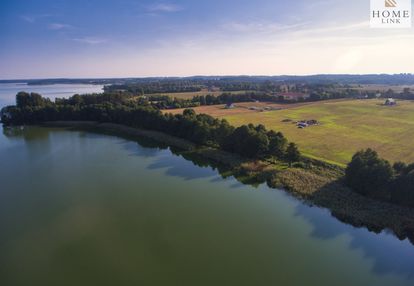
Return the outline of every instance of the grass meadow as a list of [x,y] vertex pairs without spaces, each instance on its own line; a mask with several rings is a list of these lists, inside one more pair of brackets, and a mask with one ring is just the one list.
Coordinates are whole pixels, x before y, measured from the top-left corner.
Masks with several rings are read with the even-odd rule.
[[[263,124],[269,129],[283,132],[289,140],[297,143],[304,154],[310,157],[324,160],[328,162],[344,165],[349,162],[355,152],[361,149],[370,147],[378,151],[381,156],[393,162],[397,161],[414,162],[414,101],[398,101],[398,105],[391,107],[383,105],[384,100],[348,100],[346,101],[327,101],[304,105],[290,107],[280,110],[265,112],[243,112],[237,113],[233,110],[229,110],[229,114],[223,113],[216,117],[225,118],[232,124],[236,126],[250,123]],[[295,121],[315,119],[319,121],[320,125],[299,129],[291,122],[282,122],[287,119]]]
[[[240,125],[248,123],[263,124],[268,128],[283,132],[288,139],[297,143],[305,155],[327,161],[344,164],[350,161],[354,153],[361,149],[370,147],[378,151],[381,156],[393,162],[397,161],[414,162],[414,101],[399,101],[397,106],[383,106],[383,100],[349,100],[351,101],[323,102],[275,111],[250,113],[224,116],[232,125]],[[317,119],[322,124],[299,130],[292,122],[281,122],[286,119],[294,120]]]
[[156,95],[169,96],[173,98],[181,99],[185,99],[187,100],[191,99],[196,96],[204,96],[209,95],[218,96],[224,93],[239,94],[243,94],[250,91],[244,91],[246,90],[240,91],[233,91],[229,92],[221,91],[214,91],[202,90],[204,91],[192,92],[173,93],[169,93],[149,94],[152,95]]

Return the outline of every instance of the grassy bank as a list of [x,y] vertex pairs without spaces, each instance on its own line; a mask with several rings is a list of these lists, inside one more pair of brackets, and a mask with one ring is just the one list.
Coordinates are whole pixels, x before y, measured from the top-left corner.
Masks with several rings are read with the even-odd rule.
[[185,158],[194,162],[199,158],[206,160],[202,163],[223,167],[218,169],[223,177],[233,175],[240,181],[247,184],[256,184],[266,182],[271,188],[282,188],[309,204],[329,209],[334,217],[358,227],[366,227],[371,230],[378,232],[385,229],[390,229],[401,239],[408,237],[414,244],[414,209],[407,208],[373,200],[362,196],[349,189],[342,184],[341,179],[344,170],[340,167],[316,160],[307,159],[301,168],[289,167],[286,163],[277,161],[260,161],[247,159],[234,154],[211,148],[197,146],[185,140],[168,135],[160,132],[137,129],[115,124],[90,122],[51,122],[44,124],[45,126],[64,127],[109,133],[130,138],[139,137],[145,137],[182,150],[178,153]]

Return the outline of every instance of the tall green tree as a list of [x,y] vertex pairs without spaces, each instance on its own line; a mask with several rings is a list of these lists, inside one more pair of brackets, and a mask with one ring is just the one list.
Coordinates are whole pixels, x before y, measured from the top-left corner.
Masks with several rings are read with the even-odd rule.
[[291,142],[288,146],[286,150],[286,159],[291,167],[292,163],[300,161],[301,157],[300,151],[295,143]]
[[394,174],[394,172],[389,162],[379,157],[377,152],[371,149],[365,149],[367,150],[360,151],[355,154],[346,169],[345,182],[350,187],[358,193],[372,197],[384,199],[389,199],[390,194],[388,191],[389,186]]
[[272,130],[268,132],[269,144],[269,148],[268,152],[270,156],[282,159],[284,158],[287,146],[287,140],[283,135],[281,132],[276,132]]

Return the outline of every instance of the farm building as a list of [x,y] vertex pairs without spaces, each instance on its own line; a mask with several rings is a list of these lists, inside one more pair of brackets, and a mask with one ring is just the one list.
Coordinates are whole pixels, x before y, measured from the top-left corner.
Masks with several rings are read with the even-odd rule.
[[302,129],[310,126],[319,125],[319,122],[317,120],[311,119],[313,120],[305,120],[299,121],[296,123],[297,127]]
[[389,106],[391,106],[396,105],[396,101],[392,98],[387,98],[384,104],[384,105]]

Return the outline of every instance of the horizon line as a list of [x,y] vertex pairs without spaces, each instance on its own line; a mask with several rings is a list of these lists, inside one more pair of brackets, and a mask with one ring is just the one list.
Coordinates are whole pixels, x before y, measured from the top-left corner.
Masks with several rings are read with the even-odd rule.
[[400,75],[414,75],[414,73],[406,73],[402,72],[400,73],[327,73],[305,74],[288,74],[270,75],[240,74],[214,75],[188,75],[182,76],[172,75],[146,76],[128,76],[124,77],[120,76],[110,77],[71,77],[53,77],[31,78],[0,78],[0,81],[20,81],[43,80],[85,80],[120,79],[143,79],[166,78],[176,78],[181,79],[181,78],[204,77],[217,77],[221,78],[228,77],[301,77],[324,76],[358,76],[381,75],[387,75],[391,76]]

